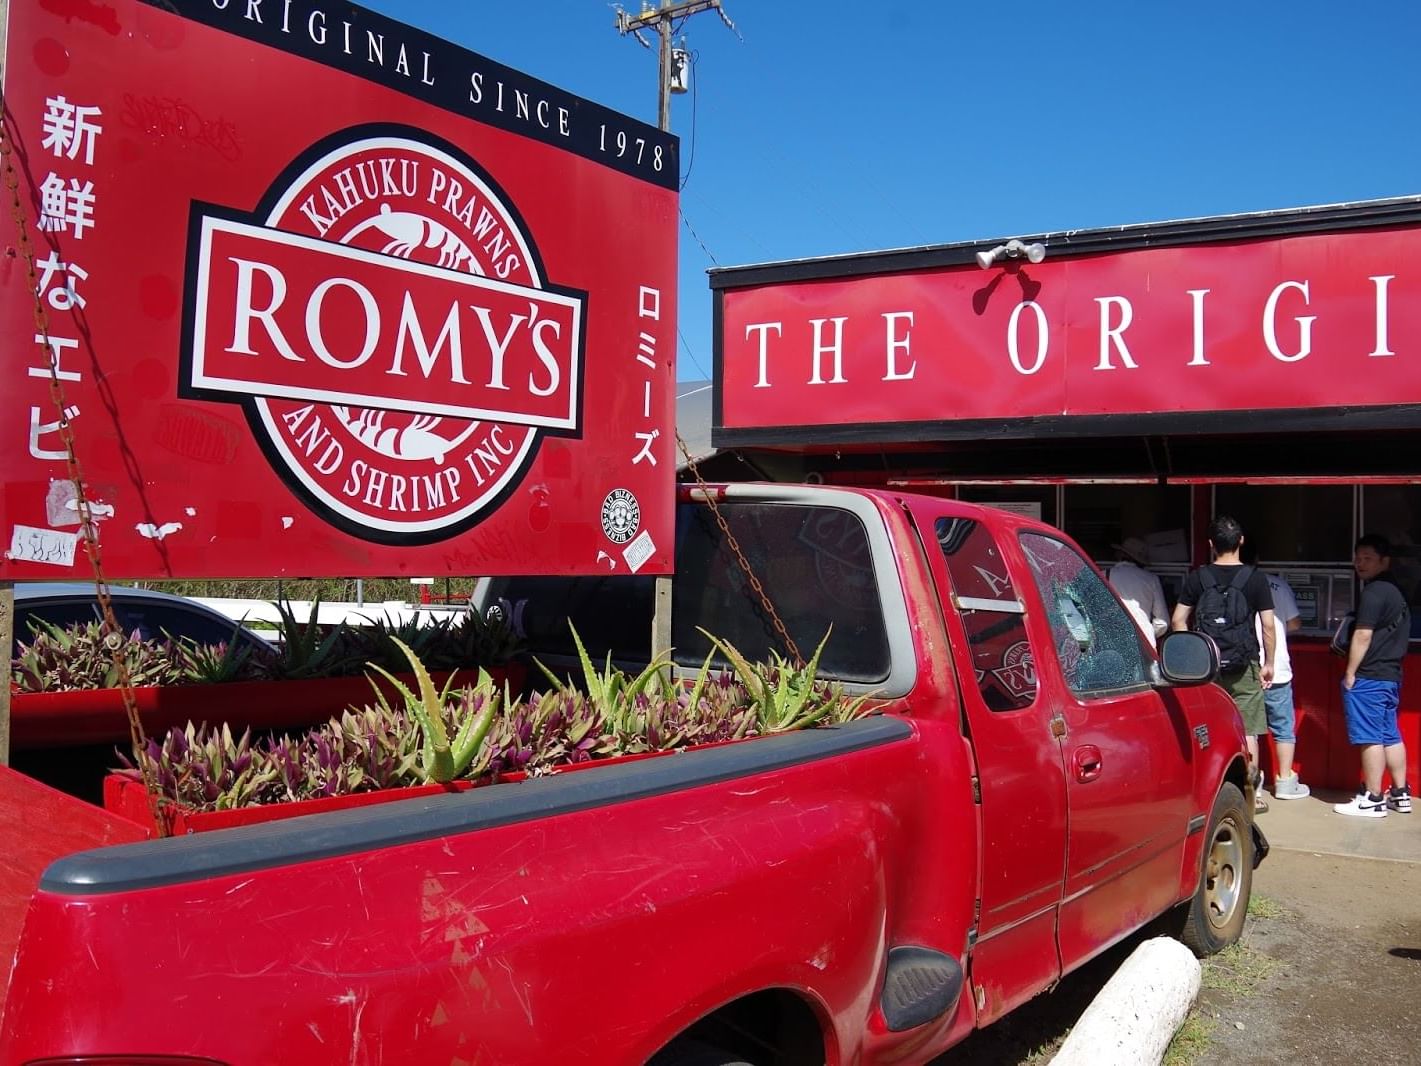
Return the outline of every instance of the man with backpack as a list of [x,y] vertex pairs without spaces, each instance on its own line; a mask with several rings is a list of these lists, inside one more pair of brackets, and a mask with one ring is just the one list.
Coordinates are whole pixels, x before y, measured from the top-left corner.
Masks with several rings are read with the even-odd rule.
[[[1389,572],[1392,550],[1386,538],[1376,533],[1361,536],[1354,548],[1354,568],[1363,585],[1351,637],[1347,645],[1347,661],[1342,681],[1344,710],[1350,743],[1359,748],[1364,782],[1350,802],[1333,805],[1336,812],[1345,815],[1379,818],[1391,811],[1410,814],[1413,799],[1406,778],[1406,752],[1397,724],[1402,664],[1410,639],[1410,610],[1406,599]],[[1392,783],[1388,791],[1382,792],[1383,770],[1390,772]]]
[[[1262,775],[1258,767],[1259,736],[1268,730],[1264,691],[1272,682],[1275,653],[1275,627],[1272,595],[1265,575],[1255,567],[1244,565],[1239,556],[1245,537],[1237,520],[1222,514],[1213,519],[1207,531],[1214,561],[1187,574],[1171,619],[1173,630],[1189,629],[1192,615],[1195,629],[1211,637],[1218,649],[1220,666],[1219,682],[1235,700],[1244,724],[1251,776],[1255,787],[1255,812],[1263,813],[1269,809],[1261,794]],[[1261,631],[1262,649],[1257,640]]]

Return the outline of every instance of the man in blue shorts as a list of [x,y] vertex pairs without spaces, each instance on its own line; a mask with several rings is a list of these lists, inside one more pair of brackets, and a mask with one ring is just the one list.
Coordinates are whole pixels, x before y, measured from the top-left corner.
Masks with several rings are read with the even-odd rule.
[[[1341,689],[1350,743],[1359,748],[1364,782],[1350,802],[1333,805],[1338,814],[1375,818],[1386,817],[1388,810],[1410,814],[1412,809],[1411,791],[1406,779],[1406,752],[1397,724],[1402,664],[1410,636],[1410,610],[1404,595],[1388,572],[1391,552],[1389,541],[1377,534],[1369,534],[1358,539],[1354,549],[1354,567],[1363,584]],[[1383,769],[1390,771],[1391,787],[1384,794],[1382,786]]]

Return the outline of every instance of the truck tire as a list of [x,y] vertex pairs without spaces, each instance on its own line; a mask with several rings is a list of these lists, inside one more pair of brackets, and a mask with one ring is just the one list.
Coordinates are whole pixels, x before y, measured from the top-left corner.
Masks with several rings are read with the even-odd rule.
[[1236,941],[1241,935],[1246,918],[1253,871],[1251,830],[1243,795],[1236,785],[1226,782],[1219,789],[1207,827],[1199,883],[1191,902],[1180,907],[1178,938],[1199,957],[1215,954]]
[[676,1040],[659,1052],[648,1062],[647,1066],[755,1066],[736,1054],[722,1051],[710,1045],[688,1040]]

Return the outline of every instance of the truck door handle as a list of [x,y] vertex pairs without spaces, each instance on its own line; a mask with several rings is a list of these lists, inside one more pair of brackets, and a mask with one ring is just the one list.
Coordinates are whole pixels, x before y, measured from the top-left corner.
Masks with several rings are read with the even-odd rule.
[[1102,770],[1102,756],[1100,751],[1095,745],[1085,745],[1076,749],[1073,754],[1074,769],[1077,780],[1083,782],[1088,782],[1099,777]]

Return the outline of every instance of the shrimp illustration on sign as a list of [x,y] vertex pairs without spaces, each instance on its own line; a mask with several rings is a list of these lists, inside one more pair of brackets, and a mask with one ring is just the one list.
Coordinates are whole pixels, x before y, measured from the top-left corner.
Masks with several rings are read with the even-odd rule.
[[[391,458],[410,460],[433,459],[442,465],[445,455],[473,433],[478,423],[463,422],[461,432],[451,439],[434,432],[445,419],[435,416],[409,416],[399,425],[385,425],[388,411],[335,406],[331,409],[355,437],[381,454]],[[383,253],[410,260],[417,249],[438,250],[438,265],[483,276],[484,272],[465,243],[445,226],[418,213],[392,210],[388,204],[382,204],[379,214],[357,225],[341,238],[341,243],[349,245],[363,232],[372,229],[392,239],[379,249]]]
[[372,228],[392,239],[379,250],[384,254],[410,259],[416,249],[437,250],[439,266],[480,275],[484,273],[467,244],[445,226],[423,215],[414,212],[392,211],[389,204],[382,204],[379,213],[356,226],[341,240],[347,245],[362,232]]
[[[332,411],[357,439],[381,454],[391,458],[409,460],[433,459],[442,464],[447,453],[459,444],[477,428],[478,423],[462,422],[463,430],[451,440],[433,431],[446,419],[425,415],[399,416],[389,411],[333,406]],[[387,426],[385,422],[387,417],[404,419],[400,424]]]

